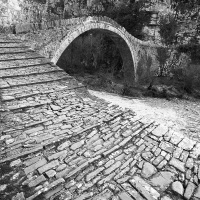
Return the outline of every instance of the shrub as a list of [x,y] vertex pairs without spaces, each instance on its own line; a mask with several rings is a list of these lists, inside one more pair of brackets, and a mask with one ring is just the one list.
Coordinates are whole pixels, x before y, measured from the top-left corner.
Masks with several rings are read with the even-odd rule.
[[168,15],[161,15],[159,21],[159,32],[161,39],[162,43],[166,45],[170,45],[175,43],[176,41],[176,36],[178,29],[178,25],[177,21],[176,21],[174,16],[170,14],[166,14]]

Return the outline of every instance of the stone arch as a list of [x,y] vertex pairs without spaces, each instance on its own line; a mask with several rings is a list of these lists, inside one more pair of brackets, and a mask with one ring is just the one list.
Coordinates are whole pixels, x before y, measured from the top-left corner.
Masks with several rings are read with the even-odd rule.
[[54,55],[52,61],[56,65],[59,59],[67,48],[73,41],[75,39],[85,32],[93,30],[102,31],[103,31],[109,35],[110,35],[113,40],[118,48],[122,57],[123,61],[124,65],[125,63],[124,70],[124,74],[126,81],[128,85],[134,85],[134,84],[137,80],[136,70],[137,62],[136,64],[135,51],[132,42],[132,37],[124,28],[120,26],[115,22],[108,18],[105,19],[107,20],[100,19],[102,20],[96,20],[96,18],[92,17],[88,17],[85,21],[78,25],[73,29],[70,30],[61,42]]

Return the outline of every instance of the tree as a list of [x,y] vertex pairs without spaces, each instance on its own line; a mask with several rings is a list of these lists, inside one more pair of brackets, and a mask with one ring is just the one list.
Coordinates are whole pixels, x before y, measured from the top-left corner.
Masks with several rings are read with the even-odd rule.
[[190,38],[197,37],[200,33],[200,1],[198,0],[172,0],[171,5],[172,11],[173,17],[174,15],[174,20],[178,23],[180,27],[178,32],[177,33],[177,42],[184,42],[189,36]]
[[177,38],[178,24],[175,18],[172,14],[168,14],[166,15],[162,15],[160,16],[159,25],[159,32],[161,39],[161,40],[163,44],[168,46],[173,44],[177,42]]

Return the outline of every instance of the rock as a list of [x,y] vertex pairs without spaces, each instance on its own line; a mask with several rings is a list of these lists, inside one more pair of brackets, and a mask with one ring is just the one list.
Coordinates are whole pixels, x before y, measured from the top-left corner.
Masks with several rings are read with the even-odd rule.
[[128,183],[123,183],[122,186],[125,190],[126,191],[135,199],[138,200],[144,200],[144,199],[132,186]]
[[47,179],[42,175],[38,177],[32,181],[28,184],[30,188],[31,187],[34,187],[41,183],[42,182],[43,182]]
[[71,144],[71,149],[74,150],[78,149],[79,148],[84,144],[84,140],[82,140],[78,142],[72,145]]
[[61,109],[61,107],[51,104],[50,106],[52,110],[56,111]]
[[183,151],[179,159],[183,162],[186,163],[187,159],[189,155],[189,152],[188,152],[184,150]]
[[151,163],[145,162],[143,166],[142,173],[141,174],[144,178],[148,178],[155,174],[157,171],[157,170]]
[[190,155],[192,158],[197,159],[200,155],[200,143],[197,143],[196,145],[191,152]]
[[113,193],[108,189],[105,190],[96,196],[91,199],[96,200],[100,200],[111,199],[111,198],[113,195]]
[[196,174],[194,177],[194,183],[198,185],[199,183],[198,182],[198,178]]
[[51,183],[46,186],[44,190],[47,191],[51,189],[52,188],[54,188],[59,185],[66,182],[65,181],[63,178],[60,178]]
[[130,180],[130,182],[137,190],[139,192],[148,200],[158,200],[160,198],[160,194],[152,187],[146,182],[144,180],[137,176],[134,176],[133,179]]
[[176,181],[172,183],[172,190],[176,193],[180,194],[182,196],[184,192],[184,189],[182,183],[178,181]]
[[43,167],[38,168],[39,173],[41,174],[59,165],[59,161],[57,160],[55,160],[51,162],[42,166]]
[[153,162],[153,164],[157,166],[158,165],[162,162],[164,158],[162,157],[164,156],[159,155]]
[[63,164],[59,165],[56,169],[57,172],[61,171],[67,167],[67,165],[66,164]]
[[192,171],[190,169],[186,171],[186,179],[190,180],[192,173]]
[[100,172],[104,170],[104,167],[101,167],[96,170],[90,173],[86,176],[86,181],[88,182],[97,176]]
[[7,140],[6,139],[6,143],[7,145],[11,144],[16,140],[12,138]]
[[0,140],[5,140],[11,138],[11,135],[2,135],[0,138]]
[[19,172],[17,173],[16,173],[13,175],[11,180],[15,180],[18,179],[18,178],[20,174]]
[[159,147],[165,151],[167,151],[169,153],[173,153],[174,149],[174,146],[170,143],[162,141]]
[[192,196],[196,187],[194,183],[190,182],[189,182],[186,188],[184,195],[185,198],[189,200]]
[[179,158],[183,151],[181,148],[177,147],[176,147],[175,151],[173,153],[173,157],[178,159]]
[[63,197],[65,197],[63,199],[67,200],[71,200],[73,196],[72,195],[69,191],[67,191],[63,193]]
[[10,163],[10,167],[12,167],[19,166],[21,163],[22,165],[22,163],[21,159],[16,159],[18,160],[13,161]]
[[4,185],[0,185],[0,189],[1,193],[3,191],[7,188],[7,185],[5,183]]
[[168,132],[168,127],[164,126],[160,126],[162,125],[159,126],[155,129],[152,131],[152,134],[158,137],[160,137],[164,135]]
[[150,152],[146,152],[142,153],[142,157],[147,161],[150,161],[153,156],[154,155]]
[[183,173],[179,173],[179,176],[178,177],[181,182],[184,182],[185,178],[185,174]]
[[192,158],[188,158],[186,163],[186,167],[190,169],[192,169],[194,165],[194,162]]
[[156,167],[159,169],[161,169],[167,165],[167,161],[165,160],[164,160]]
[[46,172],[46,175],[50,178],[54,177],[56,174],[55,170],[50,170]]
[[169,163],[171,165],[182,172],[185,172],[185,166],[184,168],[185,163],[182,162],[177,159],[174,158],[173,157]]
[[63,150],[63,151],[55,153],[49,156],[48,159],[49,161],[59,158],[61,161],[61,157],[63,159],[67,156],[68,152],[67,150]]
[[14,100],[16,98],[12,96],[4,96],[3,94],[2,99],[2,100],[6,101],[10,100]]
[[186,150],[190,151],[190,149],[191,151],[196,143],[196,141],[194,141],[186,137],[179,143],[179,145],[178,146],[183,149]]
[[115,160],[113,159],[109,160],[108,159],[108,163],[107,161],[104,166],[106,167],[104,168],[107,168],[114,164]]
[[198,178],[200,181],[200,165],[198,168]]
[[24,161],[23,163],[24,165],[29,166],[39,161],[40,160],[40,156],[36,156],[38,157],[34,157]]
[[123,192],[119,194],[120,199],[123,200],[133,200],[129,194],[125,192]]
[[194,195],[194,197],[199,198],[200,200],[200,185],[199,185]]
[[119,161],[118,161],[115,163],[107,169],[106,169],[104,173],[106,174],[104,175],[107,175],[111,173],[115,170],[121,166],[121,162]]
[[42,158],[44,159],[42,159],[35,163],[25,168],[24,170],[26,174],[26,175],[30,173],[31,172],[32,172],[42,166],[46,164],[47,163],[46,159]]
[[174,144],[175,145],[177,145],[183,138],[184,137],[183,134],[182,134],[178,132],[174,132],[171,137],[171,138],[170,142]]
[[160,199],[162,200],[172,200],[170,197],[166,196],[165,196]]
[[18,194],[11,199],[13,200],[25,200],[24,193],[22,191],[21,193],[16,193]]
[[71,144],[71,142],[69,141],[64,142],[63,144],[59,145],[57,149],[60,151],[61,151],[70,146]]
[[172,173],[167,171],[163,171],[161,172],[160,172],[152,177],[150,180],[151,185],[152,185],[159,188],[159,189],[164,191],[165,190],[167,189],[169,185],[173,182],[175,176],[176,175]]

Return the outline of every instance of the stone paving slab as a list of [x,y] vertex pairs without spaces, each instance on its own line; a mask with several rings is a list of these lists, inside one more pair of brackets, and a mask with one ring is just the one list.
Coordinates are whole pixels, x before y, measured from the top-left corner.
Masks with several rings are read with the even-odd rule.
[[69,90],[73,88],[75,89],[79,87],[83,87],[83,85],[78,83],[72,79],[68,80],[66,79],[60,80],[59,78],[59,80],[51,82],[41,83],[22,86],[20,86],[20,89],[16,87],[9,88],[3,89],[1,90],[2,94],[2,99],[5,100],[9,101],[9,100],[26,98],[40,94],[45,94],[54,92],[56,90],[60,90],[69,89]]
[[6,77],[6,78],[10,77],[23,76],[34,74],[47,73],[49,72],[64,71],[58,67],[51,66],[50,64],[46,64],[46,65],[29,66],[27,67],[17,68],[14,70],[10,69],[6,69],[2,70],[0,68],[0,78]]
[[22,43],[22,41],[18,39],[2,38],[0,38],[0,43],[16,43],[14,44],[18,43]]
[[26,59],[31,58],[38,58],[43,57],[38,54],[34,52],[35,53],[31,52],[23,52],[21,53],[12,53],[4,54],[0,54],[0,61],[9,60],[7,61],[12,60]]
[[[0,48],[7,48],[5,49],[10,48],[23,48],[27,46],[22,42],[23,43],[17,43],[13,42],[15,43],[11,42],[8,43],[4,42],[5,43],[0,42]],[[7,51],[9,51],[8,49]]]
[[[40,59],[20,60],[0,62],[1,77],[0,81],[2,94],[0,136],[1,149],[0,154],[0,199],[23,200],[44,199],[67,200],[84,200],[88,199],[97,200],[101,199],[110,200],[163,200],[200,199],[199,187],[200,173],[199,161],[200,153],[200,144],[169,130],[167,127],[159,125],[155,122],[146,121],[136,116],[134,112],[126,110],[91,96],[83,86],[64,72],[51,72],[51,69],[59,69],[50,63],[46,65],[47,59]],[[46,68],[50,68],[50,72],[46,74]],[[9,42],[8,38],[5,44],[14,44]],[[37,65],[43,64],[43,68]],[[8,78],[9,73],[12,77]]]
[[38,74],[36,71],[36,74],[32,75],[28,75],[22,78],[17,76],[13,77],[7,77],[3,78],[5,77],[0,78],[0,82],[2,82],[2,84],[0,86],[0,88],[5,89],[3,88],[16,87],[31,84],[35,84],[49,82],[55,81],[63,79],[71,79],[71,77],[66,74],[66,73],[62,71],[57,71],[59,72],[53,72]]
[[0,69],[6,69],[15,68],[22,67],[33,66],[38,65],[51,63],[50,62],[48,59],[44,58],[33,58],[35,59],[31,58],[33,59],[19,60],[10,60],[0,61]]

